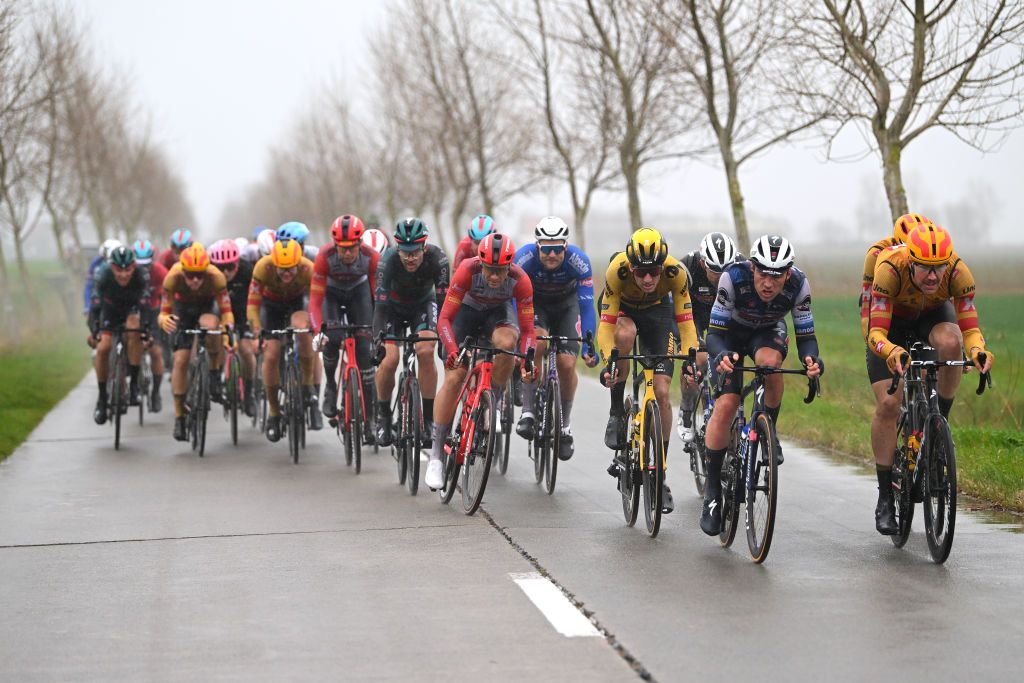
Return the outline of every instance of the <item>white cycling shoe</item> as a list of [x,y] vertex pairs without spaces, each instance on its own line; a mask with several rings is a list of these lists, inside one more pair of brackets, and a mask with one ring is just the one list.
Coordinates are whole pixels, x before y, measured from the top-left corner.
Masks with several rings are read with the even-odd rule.
[[435,490],[441,489],[444,484],[444,478],[443,465],[441,460],[431,460],[428,464],[425,476],[425,483],[430,489]]
[[677,419],[677,432],[683,443],[691,443],[694,439],[694,430],[692,426],[685,426],[684,421],[684,413],[681,407],[680,408]]

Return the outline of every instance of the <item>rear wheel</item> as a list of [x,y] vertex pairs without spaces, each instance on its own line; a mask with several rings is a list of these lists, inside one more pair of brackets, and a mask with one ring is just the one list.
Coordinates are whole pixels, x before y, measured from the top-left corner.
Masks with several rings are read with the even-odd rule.
[[422,400],[417,379],[413,378],[409,379],[408,396],[408,429],[406,439],[405,457],[406,461],[406,485],[411,495],[416,495],[418,491],[420,463],[420,446],[422,442],[423,423],[422,418]]
[[761,412],[756,415],[752,427],[757,438],[749,443],[749,457],[752,462],[753,472],[753,489],[746,489],[746,523],[748,543],[751,557],[755,563],[762,563],[767,557],[771,544],[774,528],[778,494],[778,468],[773,426],[766,413]]
[[362,430],[363,426],[363,412],[360,375],[357,369],[352,368],[348,371],[346,383],[347,419],[346,442],[346,461],[353,464],[355,474],[359,474],[361,469]]
[[642,464],[642,474],[645,520],[647,531],[651,537],[656,537],[659,532],[662,513],[662,497],[665,469],[665,459],[660,410],[656,400],[649,400],[645,405],[644,433],[642,437],[644,460]]
[[619,463],[619,487],[624,517],[627,525],[631,527],[635,524],[639,510],[640,488],[640,479],[638,457],[632,450],[629,438],[629,432],[636,413],[636,408],[633,404],[632,397],[627,397],[624,404],[624,410],[627,427],[627,440],[625,450],[616,452],[615,456]]
[[738,520],[741,497],[745,486],[741,471],[739,432],[738,422],[734,421],[731,429],[728,449],[723,461],[721,477],[722,503],[722,524],[719,536],[721,547],[730,547],[735,536]]
[[689,449],[690,467],[694,477],[695,485],[698,495],[704,496],[707,473],[705,436],[706,429],[705,414],[710,400],[707,387],[702,383],[697,402],[693,413],[692,422],[694,433],[694,440]]
[[561,409],[560,394],[557,379],[548,383],[548,389],[546,393],[546,407],[544,411],[544,420],[542,437],[546,452],[543,460],[545,489],[550,496],[555,488],[561,441]]
[[475,513],[481,504],[486,487],[495,451],[497,410],[492,390],[487,389],[481,393],[472,417],[472,437],[468,442],[463,467],[462,493],[464,510],[467,515]]
[[953,542],[956,515],[957,481],[955,449],[946,420],[939,415],[930,415],[928,420],[919,467],[923,468],[921,475],[924,479],[924,517],[927,543],[934,563],[942,563],[948,558]]
[[122,408],[126,403],[125,388],[126,361],[122,352],[118,351],[114,356],[112,389],[110,393],[110,403],[113,407],[113,413],[115,432],[115,436],[114,440],[115,450],[119,449],[120,444]]
[[499,473],[503,475],[507,473],[514,418],[514,407],[513,386],[511,378],[506,384],[499,406],[499,410],[502,441],[500,451],[496,459]]
[[228,414],[232,443],[237,446],[238,440],[238,427],[239,411],[242,397],[240,360],[236,354],[231,354],[227,367],[227,375],[225,405],[225,410]]
[[299,372],[295,362],[286,356],[284,385],[286,394],[284,415],[287,423],[286,427],[290,454],[294,465],[299,462],[300,443],[300,424],[304,419],[304,405],[299,378]]

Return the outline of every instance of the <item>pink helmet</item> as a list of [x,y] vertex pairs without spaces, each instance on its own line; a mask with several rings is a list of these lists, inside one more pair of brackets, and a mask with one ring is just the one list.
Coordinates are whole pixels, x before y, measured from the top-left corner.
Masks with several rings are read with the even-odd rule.
[[216,265],[234,264],[239,261],[240,254],[238,246],[234,240],[230,239],[221,239],[216,242],[210,247],[208,251],[211,262]]

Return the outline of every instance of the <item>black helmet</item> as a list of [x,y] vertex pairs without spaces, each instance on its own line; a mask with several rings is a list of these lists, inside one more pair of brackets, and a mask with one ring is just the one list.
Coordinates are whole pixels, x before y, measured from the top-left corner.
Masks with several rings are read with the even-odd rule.
[[427,241],[429,232],[428,228],[422,220],[414,217],[410,217],[397,222],[395,229],[394,236],[399,249],[411,250],[419,248]]
[[110,263],[120,268],[127,268],[136,262],[136,258],[134,249],[123,245],[116,248],[111,251],[108,258]]

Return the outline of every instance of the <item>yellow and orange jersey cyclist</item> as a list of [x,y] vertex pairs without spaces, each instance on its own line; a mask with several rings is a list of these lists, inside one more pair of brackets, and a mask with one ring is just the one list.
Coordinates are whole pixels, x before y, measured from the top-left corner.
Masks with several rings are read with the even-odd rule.
[[860,300],[861,326],[862,337],[866,340],[868,335],[869,327],[869,313],[871,292],[876,264],[881,253],[888,248],[905,243],[909,231],[918,226],[934,225],[931,220],[919,214],[909,213],[896,218],[893,228],[892,235],[879,240],[870,246],[865,256],[863,267],[862,286]]
[[[234,320],[225,277],[221,271],[211,264],[207,252],[201,243],[194,243],[182,251],[178,262],[174,264],[163,281],[163,294],[158,319],[161,329],[170,335],[178,330],[201,328],[210,329],[233,327]],[[173,364],[171,383],[175,410],[174,437],[179,440],[186,440],[184,399],[188,384],[187,369],[191,353],[191,337],[179,333],[172,336]],[[220,399],[221,373],[223,358],[222,350],[228,343],[228,336],[207,335],[205,341],[210,360],[210,395],[216,400]]]
[[[275,242],[270,254],[260,259],[254,266],[247,304],[247,320],[254,335],[259,336],[261,329],[282,329],[290,326],[305,329],[309,327],[308,302],[314,267],[313,262],[303,256],[303,249],[294,239]],[[269,440],[275,442],[281,438],[280,409],[278,394],[281,379],[279,365],[281,342],[277,339],[267,339],[264,346],[263,381],[267,392],[269,415],[266,431]],[[314,382],[314,356],[311,334],[297,334],[303,390],[309,413],[310,429],[322,429],[322,418],[317,404],[318,394]]]

